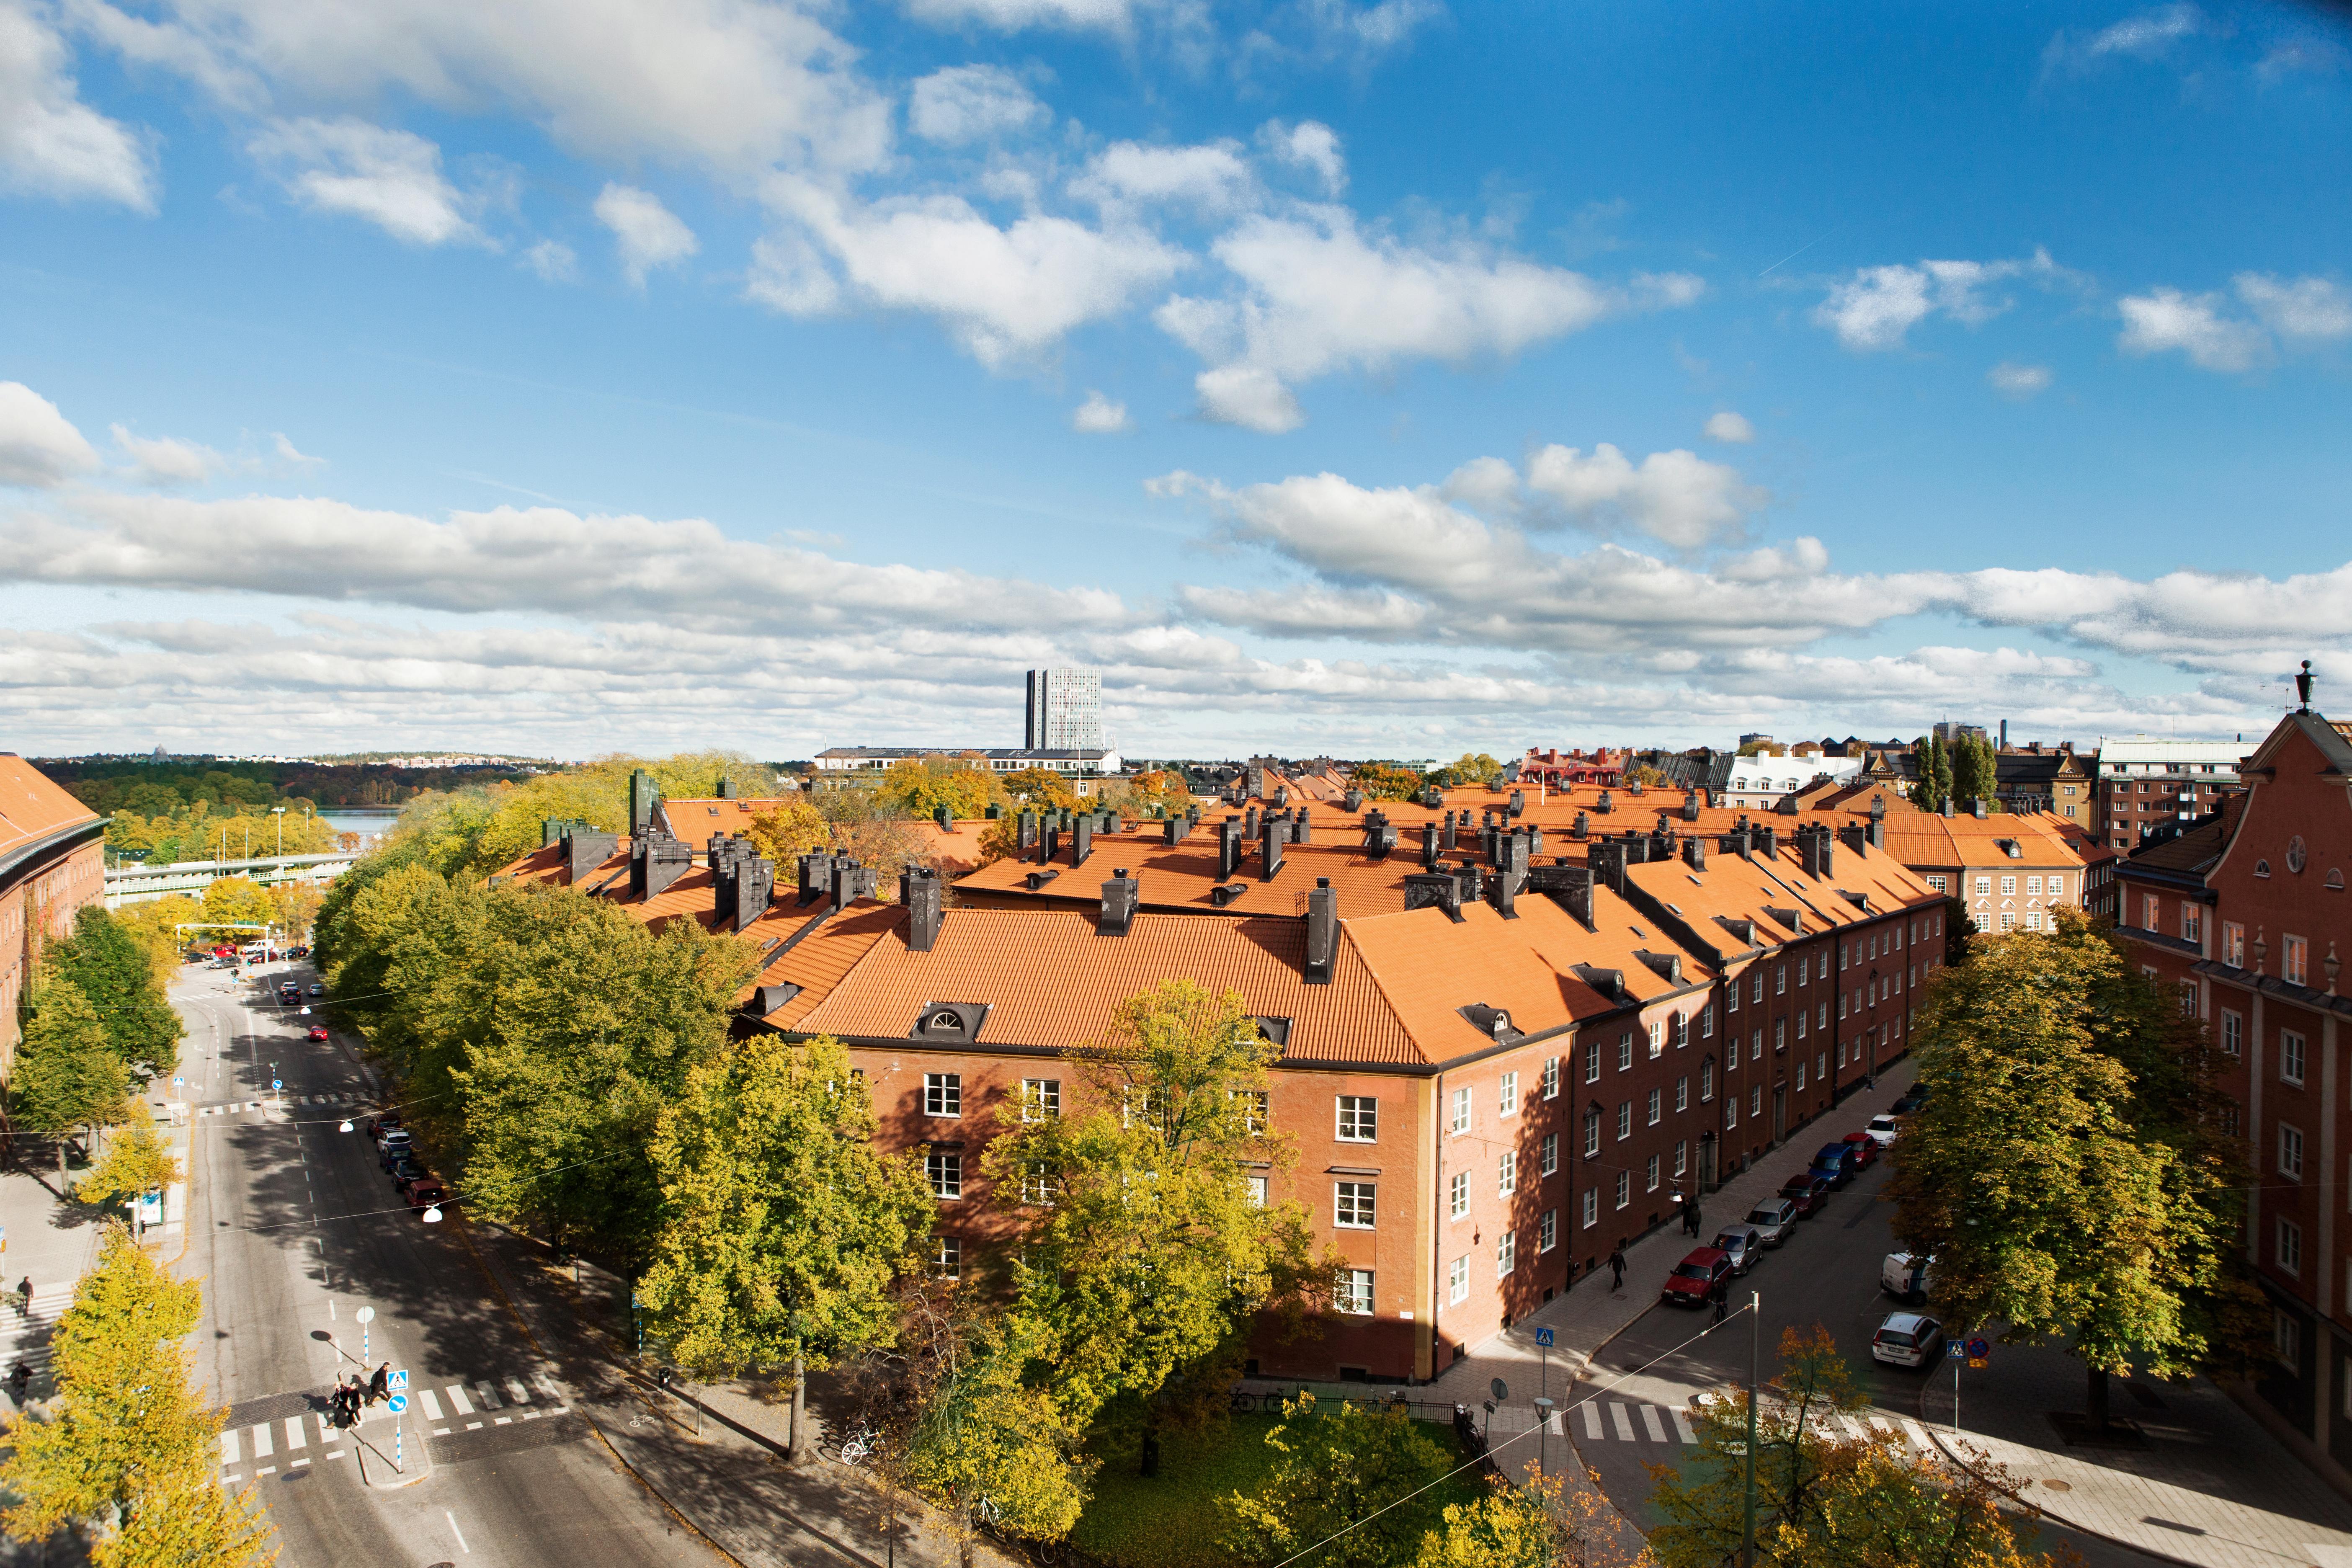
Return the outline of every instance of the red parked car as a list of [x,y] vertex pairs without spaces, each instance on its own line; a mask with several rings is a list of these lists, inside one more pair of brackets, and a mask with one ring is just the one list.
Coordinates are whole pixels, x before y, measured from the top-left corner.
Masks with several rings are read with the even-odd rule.
[[1670,1273],[1662,1288],[1661,1300],[1667,1304],[1703,1306],[1709,1300],[1716,1283],[1732,1274],[1735,1265],[1728,1253],[1708,1246],[1693,1250]]
[[329,1031],[324,1026],[312,1026],[308,1032],[308,1037],[310,1041],[322,1042],[329,1040]]
[[1827,1180],[1810,1173],[1790,1177],[1785,1184],[1780,1194],[1795,1205],[1799,1218],[1812,1218],[1826,1203],[1830,1191]]
[[1858,1168],[1866,1170],[1874,1164],[1880,1152],[1880,1147],[1874,1137],[1868,1131],[1859,1131],[1846,1134],[1843,1142],[1858,1154]]

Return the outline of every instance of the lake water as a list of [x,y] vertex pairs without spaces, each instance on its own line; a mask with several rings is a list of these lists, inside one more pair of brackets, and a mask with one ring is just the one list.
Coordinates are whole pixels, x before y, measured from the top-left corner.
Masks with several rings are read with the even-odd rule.
[[383,834],[396,820],[399,813],[397,808],[371,809],[356,808],[327,810],[318,813],[320,818],[339,832],[349,832],[360,835],[363,845],[371,844]]

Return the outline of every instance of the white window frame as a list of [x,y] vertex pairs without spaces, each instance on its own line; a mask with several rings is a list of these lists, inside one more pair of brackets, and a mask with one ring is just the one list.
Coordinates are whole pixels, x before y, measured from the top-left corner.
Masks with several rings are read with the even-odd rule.
[[1498,1117],[1510,1117],[1516,1115],[1519,1108],[1518,1090],[1518,1073],[1515,1070],[1500,1074],[1498,1089]]
[[1458,1221],[1466,1217],[1469,1212],[1468,1174],[1466,1171],[1452,1173],[1449,1182],[1449,1220]]
[[1335,1135],[1338,1142],[1367,1143],[1376,1142],[1378,1135],[1378,1099],[1370,1096],[1343,1095],[1335,1098]]
[[1349,1268],[1343,1271],[1339,1300],[1336,1304],[1339,1310],[1346,1315],[1370,1315],[1374,1310],[1374,1270]]
[[1377,1228],[1377,1182],[1363,1180],[1344,1180],[1334,1183],[1334,1228],[1370,1230]]
[[927,1153],[926,1162],[927,1175],[936,1202],[961,1200],[962,1182],[961,1157],[961,1152],[933,1149]]
[[1539,1163],[1540,1174],[1547,1177],[1557,1173],[1558,1167],[1559,1134],[1555,1131],[1544,1133],[1539,1147]]
[[2305,1086],[2307,1063],[2306,1037],[2297,1032],[2282,1028],[2280,1032],[2279,1077],[2283,1083],[2297,1087]]
[[1452,1261],[1449,1270],[1450,1279],[1449,1304],[1459,1305],[1466,1301],[1469,1292],[1467,1257],[1464,1255]]
[[1021,1121],[1025,1124],[1058,1118],[1060,1114],[1060,1079],[1025,1079],[1021,1081]]
[[961,1074],[944,1073],[925,1073],[924,1092],[924,1112],[927,1117],[941,1119],[961,1119]]
[[1509,1197],[1516,1193],[1517,1185],[1517,1155],[1516,1150],[1503,1150],[1497,1155],[1497,1189],[1499,1197]]
[[1472,1089],[1464,1086],[1454,1090],[1452,1115],[1449,1126],[1449,1136],[1465,1136],[1471,1130],[1473,1112]]

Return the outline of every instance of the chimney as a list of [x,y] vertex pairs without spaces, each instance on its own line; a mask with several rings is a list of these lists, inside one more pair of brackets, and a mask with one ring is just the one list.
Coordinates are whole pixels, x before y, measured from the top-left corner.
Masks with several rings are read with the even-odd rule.
[[741,839],[732,839],[726,842],[734,847],[721,859],[714,859],[715,889],[715,915],[720,923],[731,919],[739,934],[764,915],[772,899],[775,866]]
[[1756,830],[1756,847],[1759,852],[1769,859],[1777,857],[1779,843],[1777,828],[1763,827]]
[[1480,850],[1482,858],[1491,864],[1499,866],[1501,851],[1498,845],[1503,832],[1495,823],[1490,815],[1480,827]]
[[1363,850],[1370,858],[1384,859],[1394,848],[1397,837],[1396,827],[1386,817],[1384,813],[1376,809],[1366,814],[1363,819],[1364,840]]
[[1241,861],[1243,825],[1240,819],[1227,816],[1219,822],[1219,848],[1217,879],[1220,884],[1230,882],[1236,874]]
[[1456,848],[1456,813],[1450,809],[1445,812],[1442,822],[1441,848],[1443,852],[1451,853]]
[[1524,790],[1514,788],[1508,797],[1508,816],[1515,818],[1523,815],[1526,807]]
[[1309,822],[1307,808],[1303,804],[1294,814],[1292,820],[1291,843],[1297,845],[1309,844]]
[[1097,935],[1124,936],[1129,931],[1139,900],[1139,880],[1129,874],[1126,868],[1115,869],[1113,878],[1102,884],[1102,901],[1097,928]]
[[872,892],[871,872],[847,855],[834,858],[831,869],[831,894],[835,910],[843,908],[858,897]]
[[1592,875],[1588,868],[1568,864],[1563,860],[1549,867],[1531,868],[1528,886],[1530,890],[1549,896],[1590,929],[1593,926]]
[[563,837],[562,842],[571,886],[577,886],[619,847],[619,836],[589,830],[584,825],[575,825]]
[[1189,815],[1178,814],[1167,818],[1162,828],[1165,844],[1171,847],[1181,843],[1189,835],[1192,824]]
[[1497,911],[1505,919],[1516,919],[1516,897],[1528,883],[1529,866],[1529,845],[1527,834],[1515,831],[1501,837],[1500,847],[1502,856],[1493,885],[1493,901]]
[[1601,792],[1594,808],[1600,813],[1606,814],[1613,811],[1613,803],[1612,792],[1605,789]]
[[1706,861],[1706,845],[1704,838],[1695,836],[1683,840],[1683,858],[1693,870],[1705,871]]
[[937,807],[933,815],[935,823],[942,833],[950,833],[953,831],[955,819],[951,811],[947,805],[943,805]]
[[1061,838],[1061,826],[1057,816],[1049,816],[1042,826],[1038,850],[1039,864],[1050,864],[1058,855]]
[[1846,824],[1839,828],[1837,837],[1850,850],[1858,856],[1864,854],[1874,832],[1881,831],[1881,826],[1875,823],[1868,826],[1859,824]]
[[1040,831],[1038,815],[1034,810],[1024,808],[1016,816],[1016,858],[1026,861],[1035,851],[1039,842]]
[[941,882],[937,872],[927,868],[910,867],[900,873],[900,900],[909,912],[906,936],[909,952],[927,952],[932,950],[942,925]]
[[1405,908],[1409,910],[1430,907],[1442,908],[1453,922],[1461,923],[1462,884],[1456,877],[1447,871],[1422,874],[1411,874],[1404,879]]
[[722,776],[718,782],[716,797],[726,800],[732,800],[738,798],[739,793],[736,784],[731,776]]
[[1425,869],[1433,868],[1438,862],[1440,852],[1440,830],[1435,821],[1424,821],[1422,832],[1421,860]]
[[827,852],[811,851],[798,857],[798,883],[797,904],[803,907],[828,892],[831,856]]
[[1940,807],[1940,815],[1948,818],[1952,817],[1955,814],[1954,801],[1948,795],[1942,802]]
[[1261,854],[1261,880],[1271,881],[1281,868],[1285,845],[1288,838],[1288,822],[1269,813],[1263,822],[1260,839]]
[[1244,837],[1254,839],[1258,837],[1260,814],[1257,805],[1252,804],[1245,810],[1243,818],[1243,833]]
[[1701,801],[1699,790],[1686,790],[1681,812],[1683,819],[1687,822],[1696,822],[1700,819]]
[[639,767],[632,772],[629,789],[631,833],[633,837],[644,834],[651,825],[654,808],[658,794],[654,779],[648,771]]
[[648,833],[633,840],[631,865],[631,895],[649,899],[666,890],[692,867],[693,853],[690,846],[667,835]]
[[1590,831],[1589,818],[1586,813],[1580,811],[1575,818],[1570,830],[1570,837],[1580,842],[1588,838]]
[[1595,882],[1604,885],[1622,897],[1624,889],[1628,844],[1622,840],[1595,839],[1588,851],[1588,860]]
[[1973,797],[1972,805],[1974,816],[1980,819],[1986,818],[1989,815],[1987,803],[1983,796]]
[[1832,835],[1826,825],[1815,824],[1801,830],[1800,850],[1804,867],[1810,876],[1822,879],[1828,879],[1832,874],[1833,850]]
[[1328,878],[1318,878],[1316,887],[1307,894],[1306,948],[1303,978],[1307,984],[1329,984],[1332,981],[1336,954],[1337,934],[1336,898]]
[[1362,808],[1364,797],[1360,790],[1350,787],[1343,796],[1343,809],[1349,814],[1360,812]]
[[1083,864],[1091,853],[1093,834],[1096,826],[1096,819],[1091,813],[1077,816],[1073,825],[1072,853],[1072,863],[1074,867]]

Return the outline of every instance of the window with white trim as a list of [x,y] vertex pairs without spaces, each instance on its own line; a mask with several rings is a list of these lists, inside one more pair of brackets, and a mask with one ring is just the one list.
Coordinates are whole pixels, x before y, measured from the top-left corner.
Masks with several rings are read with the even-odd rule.
[[2278,1127],[2277,1171],[2290,1181],[2301,1181],[2304,1165],[2304,1136],[2298,1128],[2281,1123]]
[[1507,1071],[1500,1075],[1498,1093],[1498,1115],[1506,1117],[1515,1115],[1518,1109],[1518,1075],[1517,1071]]
[[961,1156],[960,1152],[934,1150],[927,1154],[927,1172],[935,1198],[941,1200],[960,1199],[961,1193]]
[[1342,1142],[1376,1142],[1378,1120],[1377,1097],[1343,1095],[1337,1097],[1337,1138]]
[[2280,1036],[2279,1073],[2281,1080],[2287,1084],[2299,1087],[2305,1082],[2305,1040],[2302,1034],[2282,1029]]
[[1663,1092],[1661,1088],[1653,1088],[1648,1092],[1647,1105],[1648,1109],[1647,1125],[1655,1125],[1661,1121]]
[[1516,1194],[1517,1179],[1517,1155],[1516,1151],[1505,1150],[1497,1155],[1497,1191],[1499,1196],[1507,1197]]
[[1454,1221],[1466,1217],[1469,1210],[1468,1176],[1466,1172],[1456,1172],[1451,1175],[1449,1183],[1449,1217]]
[[1343,1271],[1337,1306],[1341,1312],[1352,1315],[1369,1315],[1374,1311],[1374,1274],[1372,1270],[1350,1268]]
[[1615,1198],[1615,1207],[1622,1210],[1629,1205],[1631,1199],[1631,1172],[1621,1172],[1616,1175]]
[[1620,1141],[1630,1138],[1633,1129],[1633,1101],[1628,1100],[1621,1102],[1617,1114],[1616,1138]]
[[2221,1013],[2221,1047],[2224,1054],[2232,1058],[2241,1057],[2242,1050],[2243,1030],[2243,1016],[2234,1010],[2224,1009]]
[[1589,1043],[1585,1049],[1585,1062],[1584,1081],[1589,1084],[1599,1082],[1601,1069],[1600,1048],[1597,1043]]
[[961,1093],[961,1075],[956,1073],[926,1073],[924,1082],[924,1107],[926,1116],[944,1118],[960,1118]]
[[1648,1156],[1646,1163],[1646,1183],[1645,1191],[1655,1192],[1661,1184],[1661,1156],[1654,1153]]
[[1557,1246],[1557,1209],[1546,1210],[1539,1220],[1538,1234],[1538,1252],[1548,1252]]
[[1688,1140],[1678,1140],[1675,1145],[1674,1173],[1678,1179],[1686,1174],[1688,1170]]
[[2282,1272],[2299,1278],[2302,1261],[2302,1235],[2300,1226],[2292,1220],[2282,1217],[2277,1220],[2275,1244],[2275,1263]]
[[1601,1133],[1602,1112],[1598,1106],[1588,1107],[1584,1116],[1584,1153],[1587,1158],[1596,1157],[1600,1151]]
[[1589,1228],[1597,1225],[1600,1211],[1599,1203],[1600,1194],[1598,1186],[1587,1188],[1582,1195],[1582,1226]]
[[1455,1258],[1449,1267],[1449,1302],[1457,1305],[1466,1300],[1469,1290],[1467,1255]]
[[1471,1130],[1472,1117],[1472,1090],[1465,1087],[1454,1090],[1450,1133],[1457,1136],[1465,1134]]
[[1335,1184],[1335,1225],[1341,1228],[1374,1228],[1376,1222],[1376,1184],[1371,1182],[1340,1181]]
[[1496,1249],[1496,1278],[1501,1279],[1512,1273],[1516,1265],[1516,1231],[1506,1230],[1499,1236]]
[[1540,1172],[1542,1175],[1549,1176],[1556,1173],[1558,1168],[1559,1137],[1558,1132],[1548,1132],[1542,1138],[1540,1147]]
[[962,1247],[961,1237],[942,1234],[935,1237],[931,1272],[936,1279],[955,1279],[961,1278],[962,1259]]
[[1557,1056],[1546,1059],[1542,1070],[1541,1089],[1542,1099],[1549,1100],[1557,1098],[1559,1089],[1560,1076],[1560,1061]]
[[1024,1079],[1021,1085],[1021,1119],[1024,1123],[1042,1121],[1060,1116],[1061,1087],[1059,1079]]

